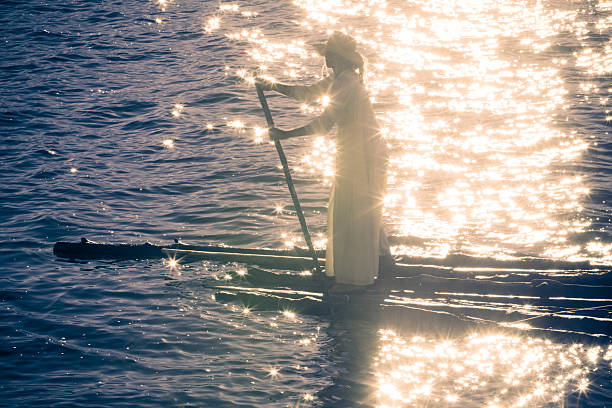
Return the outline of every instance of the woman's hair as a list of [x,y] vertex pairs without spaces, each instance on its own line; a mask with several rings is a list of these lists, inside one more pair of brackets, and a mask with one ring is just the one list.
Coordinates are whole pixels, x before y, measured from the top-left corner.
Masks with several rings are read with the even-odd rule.
[[367,68],[367,61],[365,57],[361,56],[362,61],[360,66],[357,67],[357,70],[360,81],[364,84],[365,84],[365,80]]

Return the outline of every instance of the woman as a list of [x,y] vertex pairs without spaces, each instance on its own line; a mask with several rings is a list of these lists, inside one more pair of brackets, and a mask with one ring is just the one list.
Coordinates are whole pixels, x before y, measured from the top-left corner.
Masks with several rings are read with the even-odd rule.
[[332,75],[313,85],[307,86],[293,86],[257,79],[257,83],[265,90],[272,90],[305,102],[313,101],[325,95],[330,97],[330,101],[322,115],[305,126],[290,130],[268,129],[271,140],[280,140],[298,136],[327,133],[335,124],[337,127],[337,150],[334,180],[329,202],[326,265],[326,275],[334,277],[338,288],[347,289],[352,285],[362,286],[372,284],[377,276],[381,246],[388,256],[388,246],[381,225],[382,197],[385,185],[386,163],[386,146],[380,134],[374,112],[363,83],[364,60],[356,49],[356,42],[352,37],[335,31],[326,43],[314,45],[318,52],[325,57],[326,65],[334,71]]

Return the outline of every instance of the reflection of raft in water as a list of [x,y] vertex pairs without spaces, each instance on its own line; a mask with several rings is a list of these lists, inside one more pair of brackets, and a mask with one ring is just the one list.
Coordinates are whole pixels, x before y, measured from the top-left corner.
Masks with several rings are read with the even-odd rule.
[[[321,278],[303,272],[313,267],[313,262],[302,249],[278,250],[185,245],[178,243],[165,247],[148,244],[97,244],[84,239],[79,243],[57,242],[53,253],[62,258],[87,260],[96,259],[140,259],[171,258],[183,263],[205,260],[242,263],[259,267],[249,267],[246,273],[228,273],[222,284],[215,284],[216,291],[215,297],[219,302],[239,303],[251,310],[287,310],[295,313],[325,315],[332,310],[335,315],[430,330],[445,327],[472,327],[476,323],[488,323],[521,329],[544,330],[549,334],[553,332],[584,334],[595,336],[612,336],[612,272],[583,263],[560,262],[542,259],[534,259],[506,262],[461,256],[452,256],[443,260],[431,259],[403,258],[395,265],[381,266],[381,276],[375,284],[362,291],[349,294],[332,294],[324,301]],[[262,268],[285,271],[277,273]],[[321,250],[319,258],[324,259],[325,253]]]

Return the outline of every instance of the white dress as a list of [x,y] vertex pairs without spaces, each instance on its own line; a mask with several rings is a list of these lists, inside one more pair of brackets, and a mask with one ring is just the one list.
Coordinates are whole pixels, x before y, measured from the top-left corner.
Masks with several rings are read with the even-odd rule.
[[382,196],[384,192],[386,171],[386,145],[380,134],[377,122],[367,93],[357,74],[349,71],[343,71],[339,75],[330,77],[314,85],[286,87],[286,94],[300,100],[309,101],[326,94],[330,97],[330,102],[323,114],[311,122],[310,126],[321,131],[328,131],[335,124],[337,128],[335,175],[329,201],[326,262],[326,275],[335,277],[336,282],[344,284],[365,285],[373,283],[378,274],[382,227]]

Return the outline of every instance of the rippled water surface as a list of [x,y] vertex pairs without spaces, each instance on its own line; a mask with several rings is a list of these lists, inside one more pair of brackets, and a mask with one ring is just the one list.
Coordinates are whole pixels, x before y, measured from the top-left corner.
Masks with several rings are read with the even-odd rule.
[[[0,238],[0,406],[390,406],[549,407],[611,406],[612,395],[611,298],[600,289],[577,287],[575,294],[542,299],[510,293],[525,280],[533,282],[544,259],[557,267],[546,275],[580,284],[612,286],[610,279],[602,280],[612,263],[611,191],[612,1],[455,1],[313,0],[242,2],[161,0],[153,1],[5,1],[0,4],[0,222],[3,234]],[[87,238],[100,241],[169,243],[177,237],[187,242],[275,248],[304,244],[252,84],[254,71],[285,82],[311,82],[325,74],[322,60],[311,47],[336,29],[354,35],[368,61],[367,85],[391,153],[384,217],[394,253],[430,266],[420,288],[441,283],[439,273],[470,273],[482,282],[468,287],[446,280],[447,289],[422,293],[400,285],[385,308],[402,312],[380,324],[304,315],[282,310],[259,311],[215,301],[213,288],[220,276],[244,267],[236,264],[197,263],[174,266],[155,260],[75,263],[57,260],[50,251],[54,241]],[[327,206],[335,150],[333,134],[284,142],[315,245],[324,248]],[[322,110],[320,105],[306,106],[277,95],[268,96],[278,127],[295,127]],[[443,266],[457,254],[479,259],[479,268],[464,270]],[[486,294],[491,279],[505,283],[503,296]],[[585,298],[596,289],[599,298]],[[474,292],[485,284],[485,295]]]

